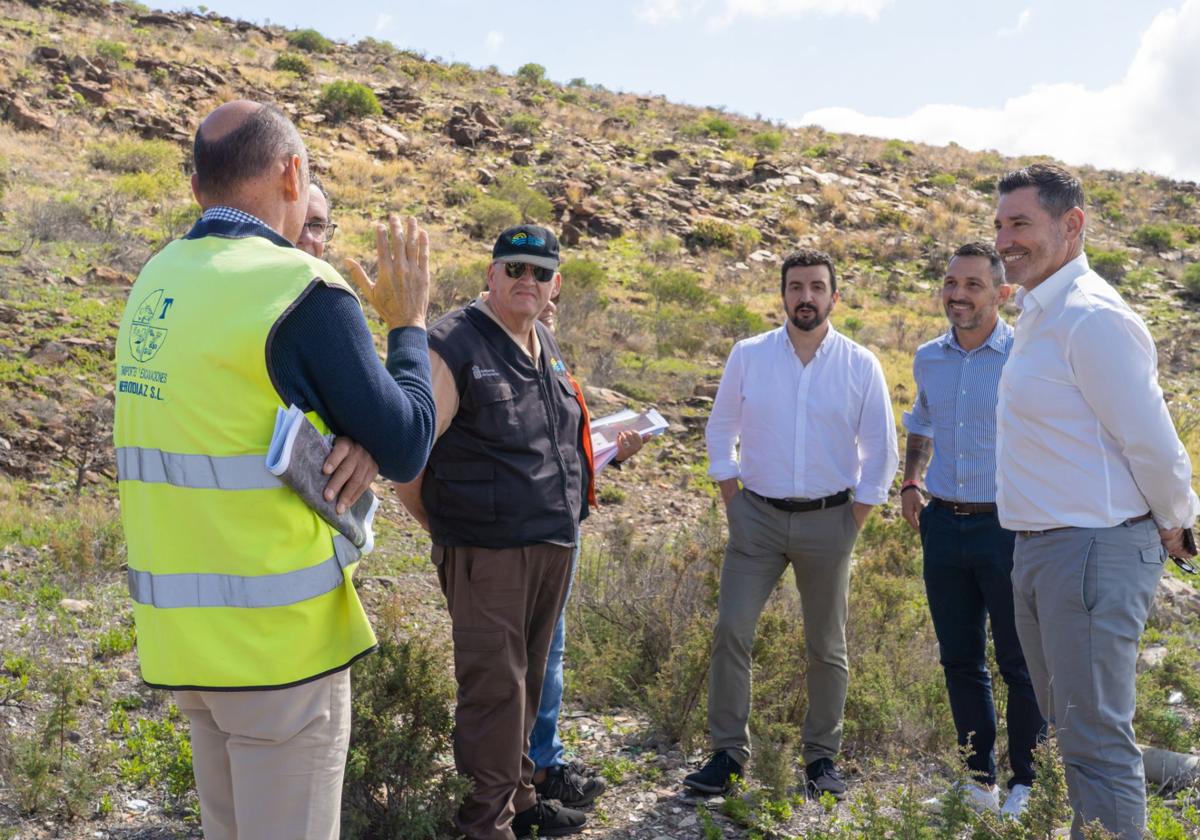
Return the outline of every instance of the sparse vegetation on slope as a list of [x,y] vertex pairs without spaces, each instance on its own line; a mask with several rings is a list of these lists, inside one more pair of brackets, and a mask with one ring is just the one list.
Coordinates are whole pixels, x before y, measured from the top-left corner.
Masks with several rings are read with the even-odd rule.
[[[602,837],[780,836],[1037,837],[1062,813],[1062,788],[1052,786],[1025,827],[979,824],[950,807],[934,820],[916,806],[955,778],[954,740],[913,537],[888,507],[870,520],[859,543],[852,592],[846,762],[857,794],[847,806],[794,798],[803,692],[803,633],[789,580],[772,598],[756,640],[755,758],[747,797],[692,813],[674,797],[680,778],[703,745],[706,672],[723,529],[700,435],[732,341],[779,323],[778,261],[793,246],[822,246],[838,260],[840,300],[834,324],[880,356],[898,415],[912,402],[911,351],[945,327],[937,296],[945,260],[963,240],[989,237],[997,176],[1025,159],[823,132],[607,90],[578,78],[559,86],[534,62],[512,75],[441,61],[373,39],[337,44],[313,30],[289,31],[191,12],[158,16],[139,4],[86,0],[27,0],[0,13],[0,833],[81,835],[159,825],[166,836],[195,830],[183,725],[166,696],[137,681],[110,441],[113,340],[129,286],[144,260],[196,219],[186,177],[194,126],[213,105],[240,96],[274,100],[296,117],[341,229],[328,255],[373,260],[374,221],[388,209],[417,215],[431,231],[435,274],[434,315],[477,296],[495,231],[526,219],[552,226],[564,241],[560,344],[599,415],[627,402],[657,404],[674,426],[625,469],[602,476],[605,504],[586,526],[583,563],[569,613],[567,745],[601,768],[614,787],[593,812]],[[448,768],[449,630],[422,536],[385,490],[377,552],[359,573],[363,597],[385,639],[384,652],[355,666],[361,707],[347,780],[347,836],[437,836],[460,789]],[[1200,464],[1200,190],[1191,183],[1083,168],[1091,202],[1088,241],[1093,263],[1143,315],[1157,339],[1165,391],[1194,463]],[[1198,748],[1200,599],[1192,582],[1170,571],[1144,644],[1137,724],[1140,737],[1162,747]],[[1151,836],[1170,839],[1200,833],[1193,792],[1153,805]]]

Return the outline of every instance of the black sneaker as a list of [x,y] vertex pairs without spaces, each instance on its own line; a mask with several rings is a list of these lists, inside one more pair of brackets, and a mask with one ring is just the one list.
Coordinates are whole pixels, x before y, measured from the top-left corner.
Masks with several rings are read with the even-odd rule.
[[581,812],[564,806],[556,800],[544,799],[539,795],[534,806],[515,815],[512,822],[511,827],[517,838],[530,837],[535,829],[539,838],[566,836],[580,832],[586,824],[586,816]]
[[830,758],[820,758],[806,766],[807,790],[811,796],[819,798],[823,793],[829,793],[836,799],[840,800],[844,797],[846,790],[846,784]]
[[742,776],[742,766],[727,752],[722,750],[713,754],[703,768],[685,777],[683,781],[684,786],[699,793],[708,795],[721,794],[726,792],[730,789],[732,776]]
[[577,761],[570,764],[558,765],[547,769],[545,781],[535,785],[536,792],[545,799],[558,800],[564,805],[570,808],[581,808],[590,805],[607,788],[604,779],[596,777],[577,770],[581,766]]
[[578,759],[571,759],[565,762],[563,766],[570,768],[575,774],[588,778],[596,777],[598,773],[595,769],[588,766],[582,761]]

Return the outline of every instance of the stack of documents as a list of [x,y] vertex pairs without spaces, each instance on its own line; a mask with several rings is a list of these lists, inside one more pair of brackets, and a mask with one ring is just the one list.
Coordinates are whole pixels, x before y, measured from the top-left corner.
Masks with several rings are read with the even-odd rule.
[[267,469],[293,490],[320,516],[354,544],[363,555],[373,551],[373,521],[379,502],[374,493],[366,490],[353,506],[340,515],[336,510],[336,502],[327,502],[324,497],[324,489],[329,477],[323,473],[324,462],[332,448],[332,442],[321,435],[299,408],[293,405],[285,411],[281,407],[277,413],[274,432],[267,455]]
[[656,409],[651,408],[641,413],[626,409],[598,419],[592,419],[590,423],[594,468],[597,473],[612,461],[617,451],[617,438],[620,433],[627,430],[633,430],[639,432],[644,440],[651,436],[664,434],[669,424]]

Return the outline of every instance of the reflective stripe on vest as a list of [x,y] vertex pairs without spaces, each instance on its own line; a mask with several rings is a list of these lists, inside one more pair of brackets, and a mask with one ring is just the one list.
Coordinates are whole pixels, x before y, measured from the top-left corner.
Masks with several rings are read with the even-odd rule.
[[359,559],[359,552],[349,540],[339,534],[333,537],[334,555],[318,565],[285,573],[250,577],[207,573],[187,574],[155,574],[130,568],[127,575],[130,594],[136,602],[162,609],[211,607],[258,608],[287,606],[321,596],[342,586],[344,582],[343,569]]
[[258,454],[218,457],[203,455],[166,452],[158,449],[133,447],[118,447],[116,451],[118,480],[170,484],[175,486],[199,489],[239,490],[276,489],[282,486],[280,479],[269,472],[265,464],[265,455]]

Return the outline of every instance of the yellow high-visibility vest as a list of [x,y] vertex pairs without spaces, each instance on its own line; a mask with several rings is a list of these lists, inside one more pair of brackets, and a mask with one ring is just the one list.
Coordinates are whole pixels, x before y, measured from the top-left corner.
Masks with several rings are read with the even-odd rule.
[[[143,680],[154,687],[228,689],[285,687],[340,670],[375,647],[375,638],[351,581],[359,552],[266,469],[265,459],[281,399],[266,368],[271,334],[283,315],[314,282],[349,289],[331,266],[296,249],[281,247],[260,236],[235,239],[212,236],[174,241],[147,263],[134,285],[119,330],[116,349],[117,380],[114,429],[122,520],[128,546],[128,573]],[[322,434],[329,430],[318,415],[307,415]]]

